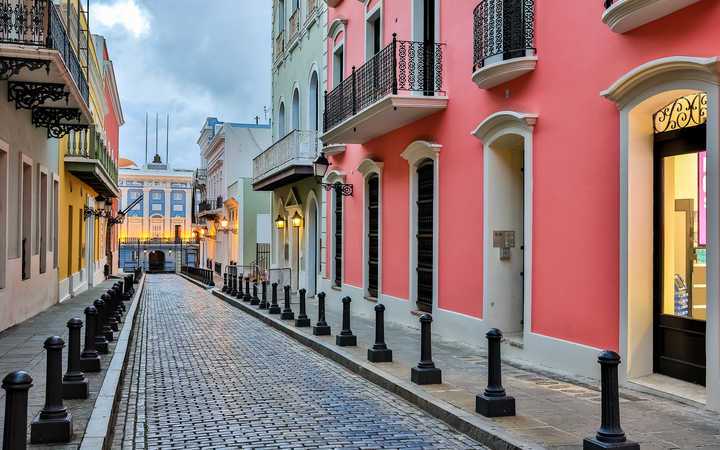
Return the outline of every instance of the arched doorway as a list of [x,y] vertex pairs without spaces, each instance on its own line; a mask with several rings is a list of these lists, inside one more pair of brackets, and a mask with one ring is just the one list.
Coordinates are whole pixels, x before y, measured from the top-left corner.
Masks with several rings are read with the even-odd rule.
[[164,271],[165,265],[165,256],[164,252],[158,250],[150,251],[148,258],[148,262],[149,272],[160,272]]

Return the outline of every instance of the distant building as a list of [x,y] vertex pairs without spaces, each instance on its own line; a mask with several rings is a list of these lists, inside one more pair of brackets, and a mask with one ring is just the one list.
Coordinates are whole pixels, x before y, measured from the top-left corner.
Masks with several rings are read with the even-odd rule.
[[193,171],[188,169],[174,169],[163,162],[157,153],[152,161],[140,168],[131,160],[121,159],[119,174],[119,185],[121,193],[120,209],[124,210],[135,200],[141,196],[141,201],[128,211],[124,223],[120,225],[119,233],[120,241],[120,267],[129,269],[141,264],[148,271],[177,271],[180,264],[196,265],[198,246],[192,237],[191,214]]
[[271,144],[271,129],[269,124],[247,124],[222,122],[213,117],[207,117],[197,142],[201,153],[201,168],[196,171],[195,181],[197,208],[194,223],[201,238],[201,256],[204,267],[213,268],[219,275],[231,261],[243,266],[269,265],[269,253],[271,221],[270,214],[271,198],[269,193],[252,191],[252,157]]

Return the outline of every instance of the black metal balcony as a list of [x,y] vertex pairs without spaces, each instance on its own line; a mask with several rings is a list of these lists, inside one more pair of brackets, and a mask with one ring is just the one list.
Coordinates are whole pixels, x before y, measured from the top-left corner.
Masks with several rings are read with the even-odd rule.
[[473,72],[487,65],[491,61],[495,60],[499,61],[531,55],[535,53],[534,38],[534,0],[483,0],[474,8],[474,49]]
[[443,65],[445,44],[397,40],[393,33],[393,41],[359,68],[353,68],[351,75],[340,82],[332,91],[325,94],[324,128],[325,132],[359,113],[382,98],[402,92],[422,92],[425,96],[444,95]]

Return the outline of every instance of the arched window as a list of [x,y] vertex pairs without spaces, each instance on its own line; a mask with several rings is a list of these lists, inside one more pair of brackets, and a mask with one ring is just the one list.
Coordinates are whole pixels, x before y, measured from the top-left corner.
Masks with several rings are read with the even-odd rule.
[[285,110],[284,103],[281,103],[279,108],[278,125],[278,138],[280,138],[284,137],[286,133],[285,122]]
[[313,71],[310,82],[308,102],[309,106],[308,125],[309,130],[318,131],[319,129],[319,115],[318,117],[319,109],[319,85],[317,72]]
[[292,130],[300,130],[299,99],[299,93],[298,89],[295,89],[293,94],[292,103]]

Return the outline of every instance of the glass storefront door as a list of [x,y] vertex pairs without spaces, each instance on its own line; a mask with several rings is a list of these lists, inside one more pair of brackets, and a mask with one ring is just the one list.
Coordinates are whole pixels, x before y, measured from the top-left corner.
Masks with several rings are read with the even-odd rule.
[[656,372],[698,384],[705,385],[706,279],[706,251],[705,144],[705,125],[655,135],[655,323],[654,368]]

